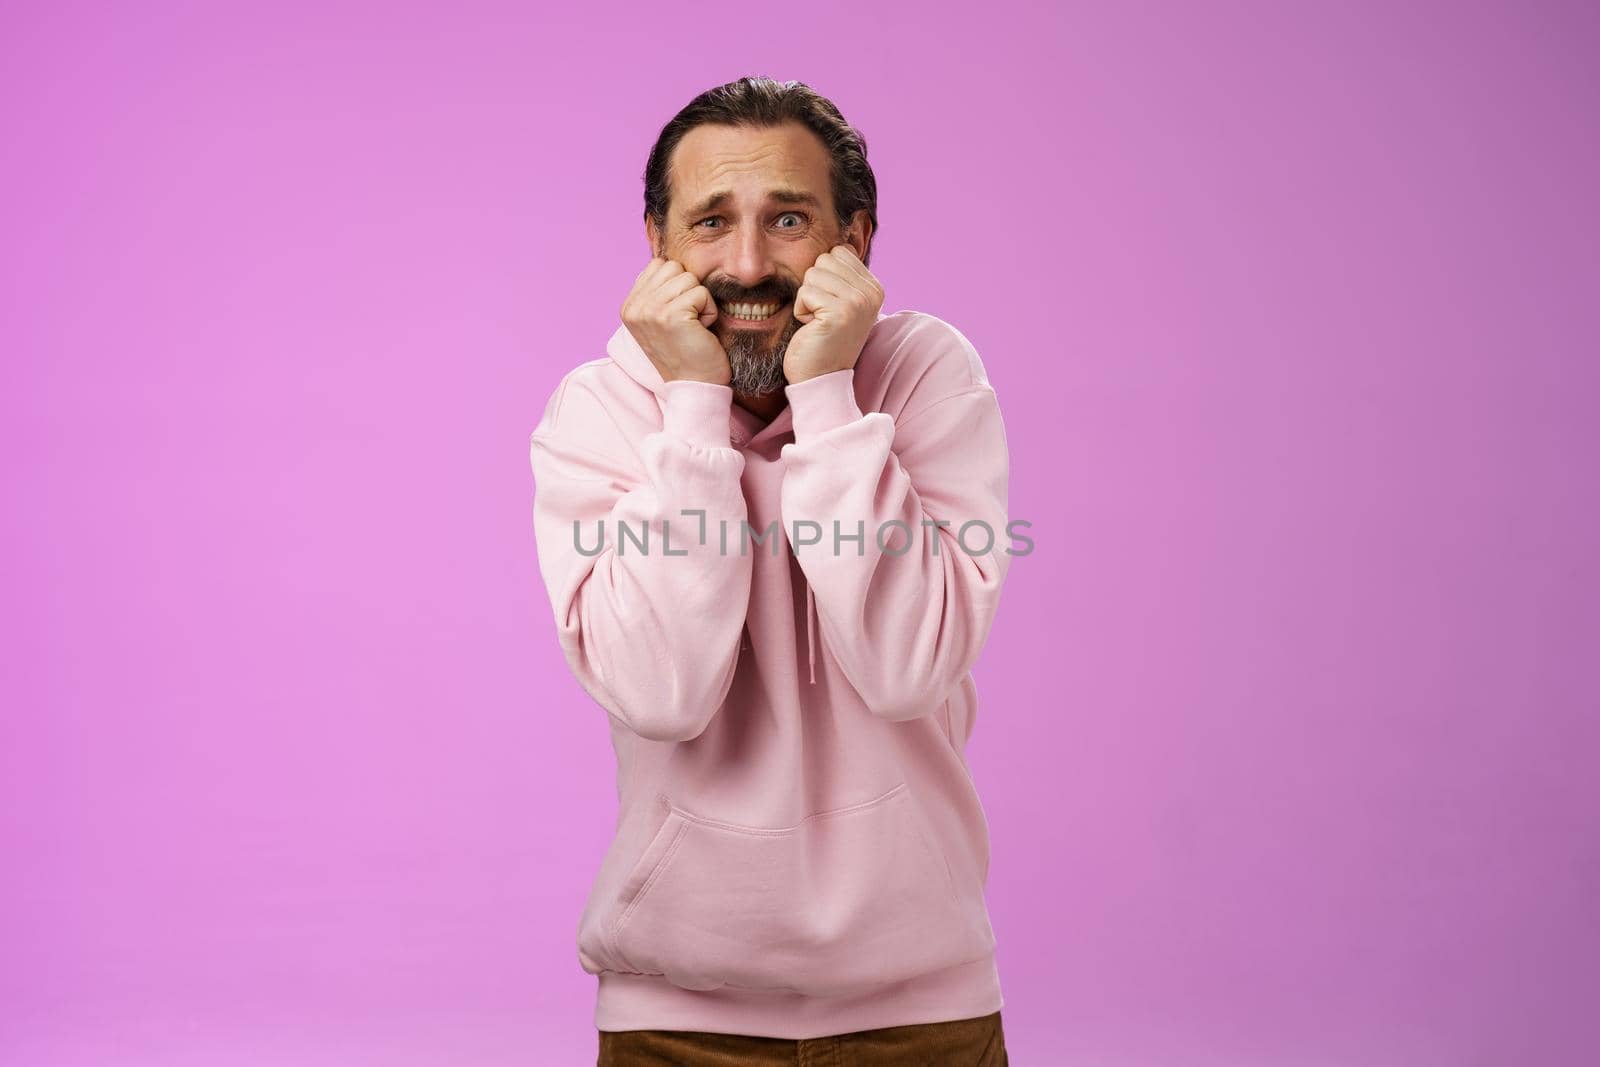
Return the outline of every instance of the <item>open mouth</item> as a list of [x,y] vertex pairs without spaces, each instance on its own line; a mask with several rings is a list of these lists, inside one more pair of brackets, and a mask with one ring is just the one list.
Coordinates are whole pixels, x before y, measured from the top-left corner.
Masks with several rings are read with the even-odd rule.
[[760,326],[769,324],[786,305],[775,302],[758,303],[738,302],[731,302],[720,306],[722,317],[734,325],[751,326]]

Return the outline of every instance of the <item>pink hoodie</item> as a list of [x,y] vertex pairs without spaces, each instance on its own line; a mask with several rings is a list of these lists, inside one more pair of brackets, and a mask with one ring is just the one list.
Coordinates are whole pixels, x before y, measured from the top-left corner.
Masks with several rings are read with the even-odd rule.
[[576,366],[558,385],[531,440],[536,545],[562,648],[575,677],[606,712],[618,764],[619,820],[576,929],[579,962],[598,978],[597,1029],[682,1029],[798,1039],[881,1027],[979,1017],[1003,1005],[984,893],[990,854],[986,819],[963,756],[978,707],[971,670],[993,621],[1011,552],[1007,523],[1008,451],[996,395],[974,348],[953,326],[922,312],[879,315],[856,366],[787,387],[788,404],[770,424],[733,403],[729,386],[663,379],[624,326],[616,328],[604,357]]

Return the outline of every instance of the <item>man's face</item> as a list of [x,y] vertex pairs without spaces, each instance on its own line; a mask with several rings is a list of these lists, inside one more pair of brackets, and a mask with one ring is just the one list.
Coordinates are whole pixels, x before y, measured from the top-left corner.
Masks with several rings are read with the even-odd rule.
[[766,128],[701,125],[690,130],[677,145],[670,164],[671,195],[664,233],[646,223],[655,254],[676,260],[702,281],[717,303],[719,315],[712,327],[728,354],[735,392],[760,397],[780,391],[787,383],[783,373],[783,355],[790,338],[803,325],[793,317],[793,303],[805,273],[822,253],[845,241],[864,257],[866,234],[860,228],[840,229],[832,203],[828,153],[820,138],[797,122]]

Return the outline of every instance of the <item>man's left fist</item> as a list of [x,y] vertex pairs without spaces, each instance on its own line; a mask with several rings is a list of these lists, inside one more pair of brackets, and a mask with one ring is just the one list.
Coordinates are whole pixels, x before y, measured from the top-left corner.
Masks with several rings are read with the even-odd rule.
[[881,285],[848,244],[839,244],[820,255],[806,272],[794,303],[794,317],[804,325],[792,335],[784,354],[784,374],[790,385],[838,370],[853,368],[885,298]]

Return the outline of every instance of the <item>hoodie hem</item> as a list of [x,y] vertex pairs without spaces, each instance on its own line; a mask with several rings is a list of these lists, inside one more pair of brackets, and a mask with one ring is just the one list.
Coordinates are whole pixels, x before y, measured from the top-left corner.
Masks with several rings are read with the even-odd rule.
[[646,1029],[682,1030],[801,1040],[893,1026],[925,1024],[980,1017],[999,1011],[1004,1003],[994,952],[979,959],[889,985],[862,997],[815,997],[792,992],[723,988],[707,991],[690,990],[674,985],[663,976],[602,971],[599,975],[594,1024],[599,1031]]

